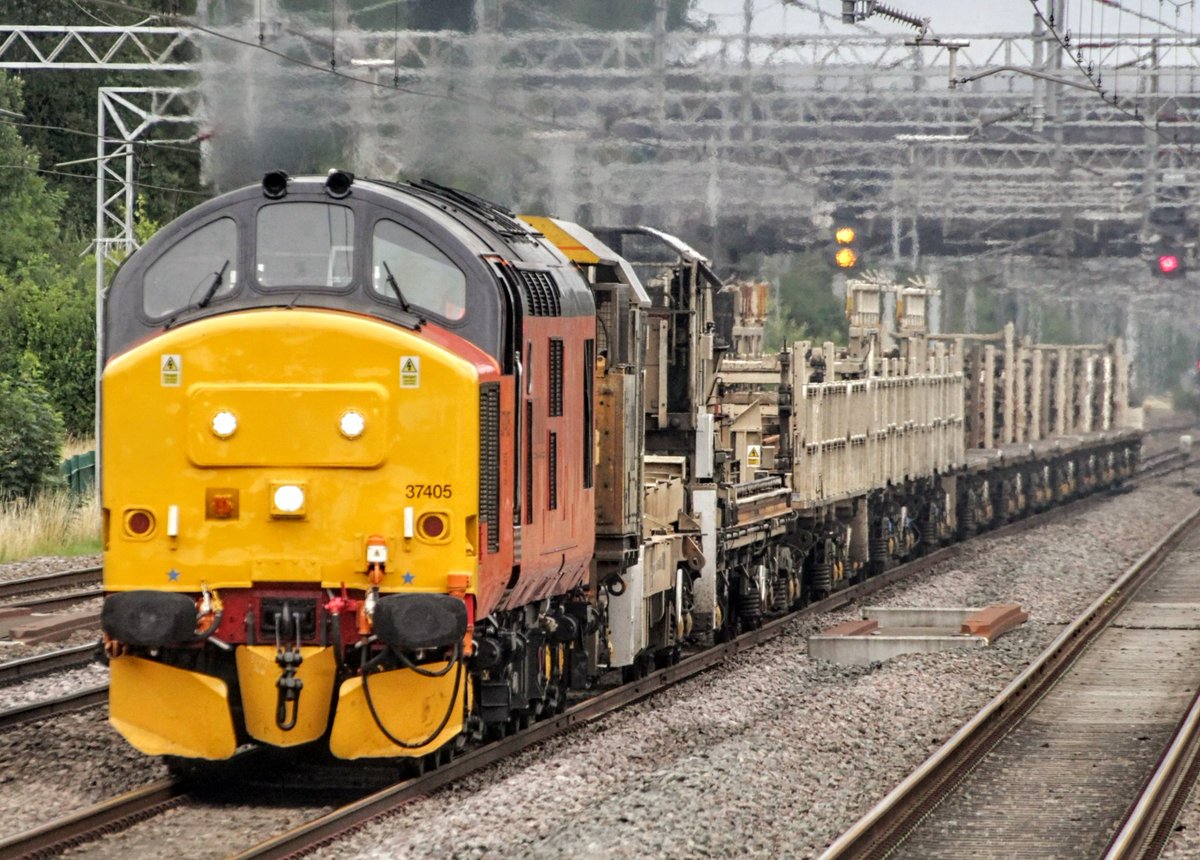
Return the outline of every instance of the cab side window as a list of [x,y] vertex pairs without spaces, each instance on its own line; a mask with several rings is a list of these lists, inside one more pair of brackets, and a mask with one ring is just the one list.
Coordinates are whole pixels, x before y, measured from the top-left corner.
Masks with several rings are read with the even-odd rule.
[[199,228],[176,242],[148,267],[143,278],[143,311],[149,318],[157,319],[198,304],[206,299],[205,304],[229,295],[236,290],[238,278],[237,264],[238,258],[237,228],[233,219],[222,218]]
[[372,288],[380,296],[427,311],[436,316],[449,320],[461,320],[465,314],[466,276],[442,251],[410,229],[394,221],[380,220],[374,227],[372,255]]

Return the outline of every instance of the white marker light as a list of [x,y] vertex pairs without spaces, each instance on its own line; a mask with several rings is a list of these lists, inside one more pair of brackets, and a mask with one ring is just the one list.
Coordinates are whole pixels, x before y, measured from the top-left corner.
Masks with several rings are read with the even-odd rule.
[[167,532],[168,536],[173,538],[178,537],[179,531],[179,507],[176,505],[170,505],[168,509],[167,526]]
[[212,430],[215,435],[222,439],[230,437],[237,430],[237,420],[233,413],[223,410],[215,415],[212,420]]
[[413,507],[405,507],[403,512],[404,522],[404,536],[407,540],[413,538],[415,531],[414,526],[415,520]]
[[348,439],[355,439],[363,434],[365,427],[365,419],[360,413],[354,410],[349,410],[342,415],[339,422],[339,428],[342,435]]
[[274,492],[274,507],[280,512],[286,514],[296,513],[302,509],[305,501],[304,492],[298,485],[280,485]]

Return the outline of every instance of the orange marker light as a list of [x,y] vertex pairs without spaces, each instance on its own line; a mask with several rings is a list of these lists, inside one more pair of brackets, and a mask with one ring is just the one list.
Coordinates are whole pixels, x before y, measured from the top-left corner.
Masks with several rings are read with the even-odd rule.
[[239,491],[235,488],[207,488],[205,495],[205,517],[210,520],[217,519],[222,520],[239,519]]

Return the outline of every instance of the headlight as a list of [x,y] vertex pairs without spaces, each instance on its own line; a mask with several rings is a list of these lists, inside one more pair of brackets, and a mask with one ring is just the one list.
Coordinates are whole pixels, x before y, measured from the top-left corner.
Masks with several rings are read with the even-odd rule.
[[305,502],[305,495],[302,487],[292,484],[284,484],[275,488],[273,499],[275,509],[281,514],[295,514],[303,510]]
[[215,435],[221,438],[228,438],[237,430],[237,420],[233,413],[224,410],[217,413],[212,420],[212,430]]
[[350,439],[355,439],[363,434],[365,427],[365,419],[360,413],[354,410],[349,410],[341,416],[339,424],[340,431],[345,438]]

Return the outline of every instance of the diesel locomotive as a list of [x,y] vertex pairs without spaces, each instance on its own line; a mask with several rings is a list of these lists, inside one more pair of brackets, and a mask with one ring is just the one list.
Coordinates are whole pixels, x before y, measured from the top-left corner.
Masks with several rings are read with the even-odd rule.
[[1018,342],[1010,329],[996,337],[927,335],[922,324],[926,290],[859,282],[849,292],[850,346],[802,343],[768,356],[752,341],[764,298],[759,288],[724,289],[703,256],[677,238],[646,228],[593,232],[563,220],[520,216],[475,196],[429,182],[391,183],[334,171],[324,178],[279,173],[203,204],[165,227],[121,266],[105,295],[101,419],[105,647],[111,668],[110,723],[140,752],[178,759],[227,759],[243,744],[317,748],[343,759],[437,757],[473,738],[497,735],[566,706],[567,694],[611,670],[631,676],[676,659],[685,640],[724,637],[972,530],[1130,477],[1140,442],[1119,344],[1048,348]]

